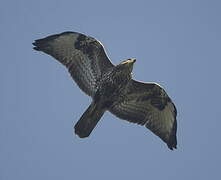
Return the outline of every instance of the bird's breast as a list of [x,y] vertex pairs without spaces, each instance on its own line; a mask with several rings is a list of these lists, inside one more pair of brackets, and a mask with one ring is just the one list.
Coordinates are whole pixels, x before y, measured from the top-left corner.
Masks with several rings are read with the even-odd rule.
[[101,101],[108,102],[107,104],[111,104],[111,102],[115,102],[121,96],[126,92],[125,90],[128,83],[130,79],[129,78],[125,78],[109,76],[109,77],[101,80],[96,94],[96,99],[100,99]]

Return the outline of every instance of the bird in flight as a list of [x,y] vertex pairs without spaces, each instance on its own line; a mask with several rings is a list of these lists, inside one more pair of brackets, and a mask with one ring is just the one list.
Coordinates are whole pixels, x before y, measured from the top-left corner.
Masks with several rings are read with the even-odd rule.
[[156,83],[145,83],[134,80],[131,73],[136,59],[128,59],[123,61],[117,65],[114,66],[106,54],[103,46],[100,42],[92,37],[76,32],[65,32],[49,36],[42,39],[35,40],[33,50],[41,51],[52,56],[66,67],[74,80],[83,92],[93,98],[91,103],[74,127],[75,128],[75,132],[81,139],[89,136],[104,113],[108,111],[121,119],[144,126],[150,130],[164,141],[167,145],[169,149],[173,150],[177,145],[176,133],[177,129],[177,123],[176,119],[177,113],[176,108],[174,104],[163,88]]

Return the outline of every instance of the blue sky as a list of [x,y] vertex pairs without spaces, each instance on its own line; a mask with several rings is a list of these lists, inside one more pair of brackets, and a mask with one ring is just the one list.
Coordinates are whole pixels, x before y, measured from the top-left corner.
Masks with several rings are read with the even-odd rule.
[[[221,86],[220,82],[221,52],[221,20],[220,1],[208,0],[165,1],[161,0],[149,1],[63,1],[41,0],[35,1],[25,0],[17,1],[3,0],[0,7],[0,18],[1,26],[0,30],[1,48],[0,75],[1,86],[0,91],[0,180],[12,180],[17,179],[28,180],[51,179],[55,180],[66,179],[123,179],[131,180],[136,178],[141,179],[177,179],[181,180],[192,179],[219,179],[221,163],[220,118],[220,97]],[[178,112],[178,149],[171,152],[162,141],[148,130],[144,128],[119,119],[109,113],[105,114],[89,138],[81,139],[73,134],[73,126],[88,106],[91,99],[84,94],[71,79],[66,69],[49,56],[32,50],[32,44],[33,40],[64,31],[76,31],[95,37],[103,43],[109,56],[115,64],[127,58],[135,57],[137,61],[134,67],[133,75],[137,80],[158,82],[163,86],[176,104]]]

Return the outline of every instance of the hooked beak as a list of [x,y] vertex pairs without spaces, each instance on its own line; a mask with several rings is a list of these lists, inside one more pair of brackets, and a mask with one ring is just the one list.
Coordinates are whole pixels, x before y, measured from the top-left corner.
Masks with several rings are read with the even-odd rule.
[[121,64],[131,64],[132,62],[132,64],[136,62],[136,59],[135,58],[129,59],[128,59]]

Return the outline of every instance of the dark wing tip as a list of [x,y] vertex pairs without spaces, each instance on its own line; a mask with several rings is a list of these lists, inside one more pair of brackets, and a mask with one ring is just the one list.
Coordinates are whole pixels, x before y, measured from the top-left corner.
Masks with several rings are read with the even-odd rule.
[[177,149],[177,143],[176,136],[175,136],[171,139],[170,139],[168,143],[167,144],[167,145],[170,150]]
[[32,44],[36,47],[33,47],[34,50],[41,51],[45,51],[50,45],[49,43],[53,41],[58,38],[58,37],[64,35],[73,34],[76,32],[67,31],[59,34],[57,34],[48,36],[44,38],[35,40]]
[[176,117],[175,119],[172,130],[171,131],[169,139],[167,143],[169,149],[173,150],[173,148],[177,149],[177,139],[176,134],[177,128],[177,124]]
[[46,53],[50,53],[53,47],[54,46],[50,43],[59,36],[57,35],[51,35],[53,36],[49,36],[45,38],[36,40],[32,43],[34,45],[33,49],[37,51],[42,51]]
[[37,51],[40,51],[40,49],[36,42],[36,41],[31,44],[35,47],[32,48]]
[[48,42],[47,38],[43,38],[45,39],[41,39],[35,40],[32,44],[34,45],[33,49],[39,51],[43,51],[45,48],[46,46],[47,48]]

